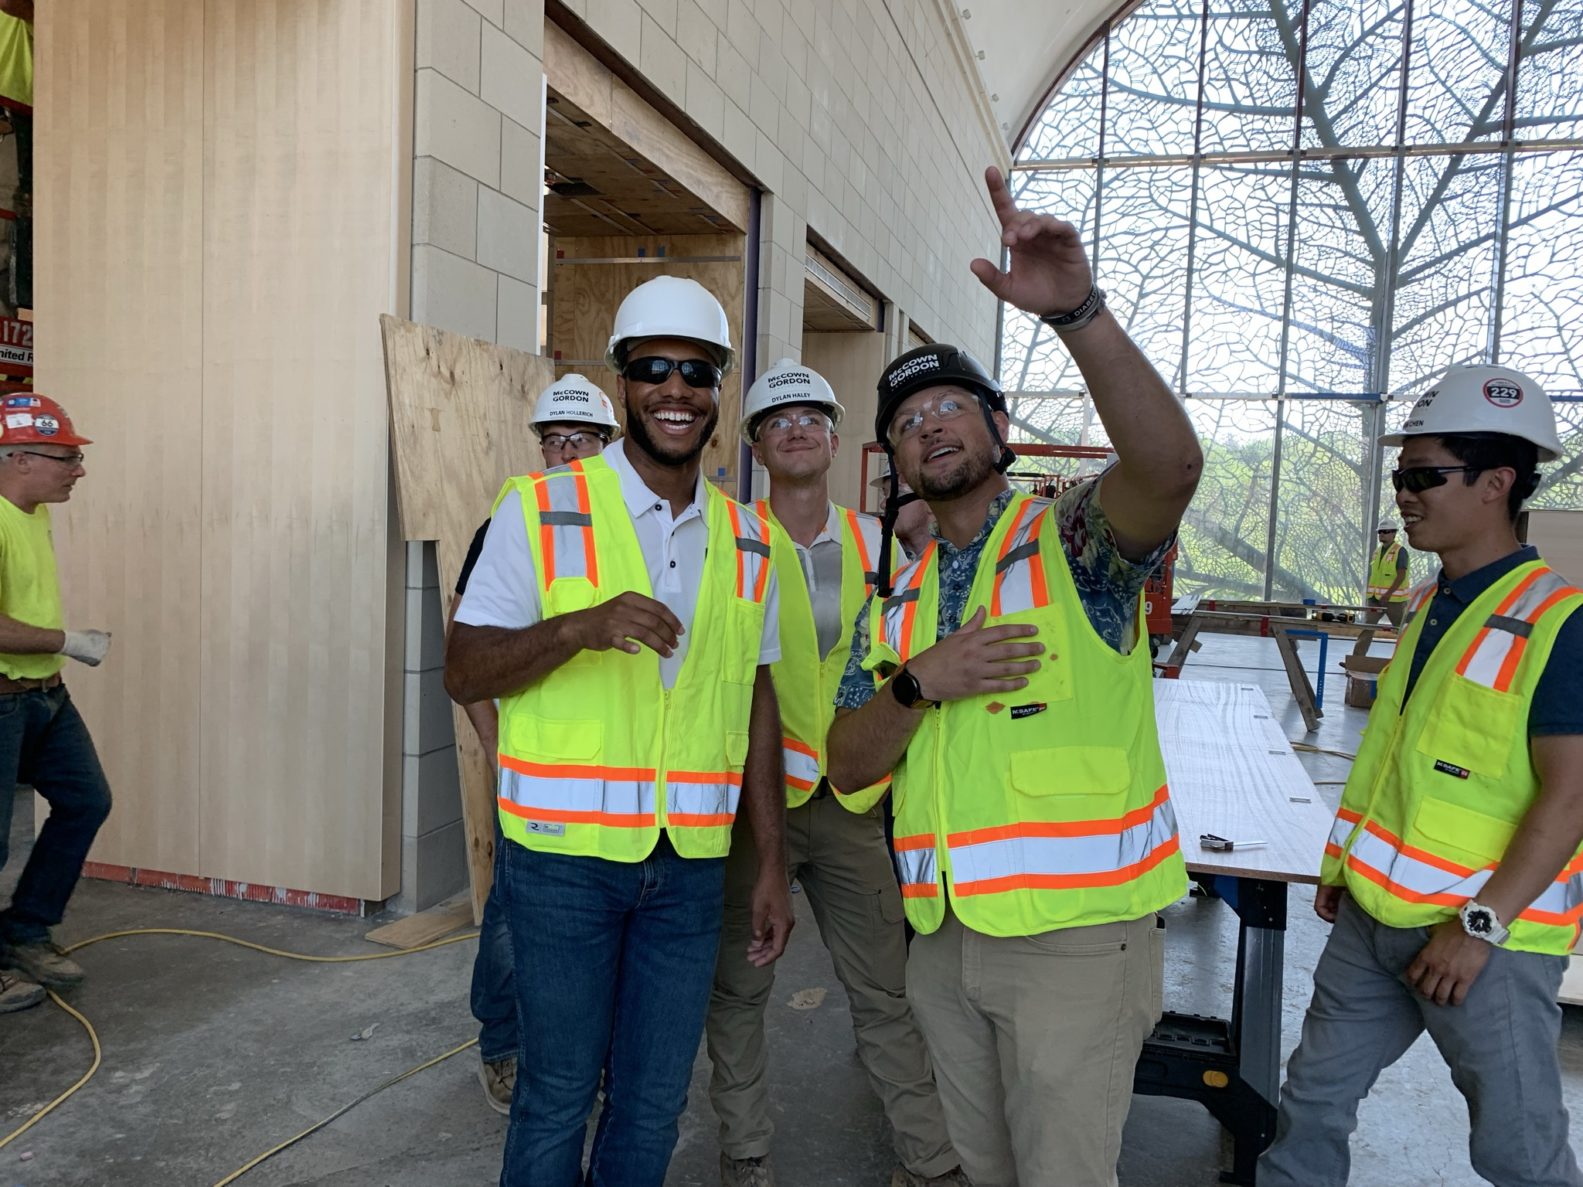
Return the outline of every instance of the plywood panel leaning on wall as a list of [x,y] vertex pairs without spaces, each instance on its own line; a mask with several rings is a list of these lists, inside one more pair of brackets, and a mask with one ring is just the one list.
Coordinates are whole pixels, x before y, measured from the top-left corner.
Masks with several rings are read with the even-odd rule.
[[37,145],[35,189],[38,388],[60,400],[88,438],[87,473],[71,502],[55,509],[54,526],[67,623],[111,629],[115,646],[97,670],[71,664],[68,685],[92,732],[117,802],[92,854],[97,861],[175,871],[198,871],[200,806],[198,655],[202,288],[203,5],[189,0],[76,0],[38,6]]
[[[402,538],[412,541],[436,540],[442,596],[448,599],[455,586],[468,544],[507,477],[540,469],[541,457],[530,421],[535,398],[554,378],[550,361],[538,356],[385,316],[382,325]],[[492,871],[495,803],[493,756],[486,755],[458,705],[452,708],[456,732],[475,919],[480,918]]]

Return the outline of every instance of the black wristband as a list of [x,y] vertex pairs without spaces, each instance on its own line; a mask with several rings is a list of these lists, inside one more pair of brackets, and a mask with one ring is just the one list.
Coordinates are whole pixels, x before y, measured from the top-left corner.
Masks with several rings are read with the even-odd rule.
[[1104,291],[1094,284],[1085,299],[1078,307],[1066,313],[1045,315],[1040,320],[1058,334],[1072,332],[1086,326],[1096,318],[1100,312],[1106,308]]

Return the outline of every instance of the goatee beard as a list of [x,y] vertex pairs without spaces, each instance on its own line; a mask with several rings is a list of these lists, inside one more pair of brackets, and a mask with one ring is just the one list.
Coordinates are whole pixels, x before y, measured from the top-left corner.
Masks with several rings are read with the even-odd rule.
[[691,446],[682,446],[668,441],[660,442],[650,433],[647,424],[642,415],[634,412],[629,405],[627,420],[627,435],[654,461],[667,466],[682,467],[697,461],[713,436],[719,420],[719,410],[717,404],[711,411],[695,444]]
[[962,463],[954,469],[933,477],[920,473],[919,482],[912,484],[925,501],[948,500],[960,497],[980,484],[994,471],[987,457],[964,455]]

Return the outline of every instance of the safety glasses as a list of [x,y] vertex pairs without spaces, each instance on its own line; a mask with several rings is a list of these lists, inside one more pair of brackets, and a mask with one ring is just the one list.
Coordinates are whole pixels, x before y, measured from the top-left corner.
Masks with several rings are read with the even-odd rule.
[[1463,465],[1454,466],[1416,466],[1392,471],[1391,478],[1393,488],[1397,491],[1407,490],[1412,493],[1419,493],[1446,484],[1448,480],[1447,475],[1458,472],[1481,473],[1482,467]]
[[706,389],[719,387],[723,376],[721,369],[713,364],[703,360],[684,360],[679,362],[659,356],[647,356],[630,360],[622,370],[623,376],[630,381],[656,385],[664,383],[674,371],[679,372],[684,383],[693,388]]
[[545,451],[556,452],[567,448],[578,449],[606,441],[603,436],[590,432],[576,431],[568,434],[550,433],[541,438],[541,444]]

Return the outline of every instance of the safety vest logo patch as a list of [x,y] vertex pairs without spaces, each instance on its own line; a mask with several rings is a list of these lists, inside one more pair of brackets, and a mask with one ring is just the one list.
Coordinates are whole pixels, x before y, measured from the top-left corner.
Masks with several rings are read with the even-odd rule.
[[1453,776],[1464,780],[1469,778],[1470,774],[1469,770],[1443,760],[1436,760],[1434,766],[1435,771]]

